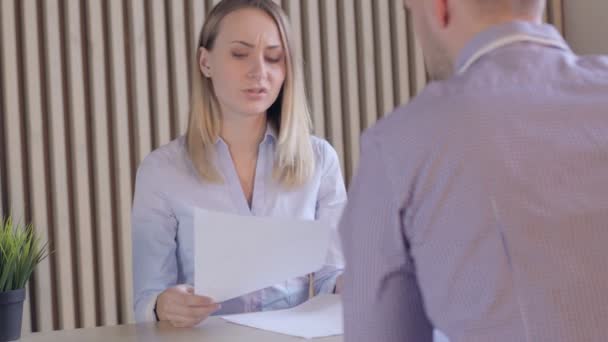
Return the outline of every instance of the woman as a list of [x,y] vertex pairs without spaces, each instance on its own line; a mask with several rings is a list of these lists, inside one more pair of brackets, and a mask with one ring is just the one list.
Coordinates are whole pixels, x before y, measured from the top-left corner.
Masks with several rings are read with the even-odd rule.
[[[194,326],[213,313],[225,314],[287,308],[298,304],[308,299],[309,279],[306,275],[248,295],[219,304],[206,297],[193,294],[193,206],[243,215],[287,217],[308,220],[324,220],[334,228],[347,198],[336,153],[326,141],[310,136],[310,119],[306,104],[301,68],[295,55],[286,16],[272,0],[223,0],[212,10],[201,31],[195,71],[192,80],[192,101],[187,134],[158,149],[147,156],[138,169],[132,216],[135,313],[137,321],[165,320],[178,327]],[[335,291],[337,279],[343,270],[336,233],[328,256],[327,265],[314,274],[315,293]]]

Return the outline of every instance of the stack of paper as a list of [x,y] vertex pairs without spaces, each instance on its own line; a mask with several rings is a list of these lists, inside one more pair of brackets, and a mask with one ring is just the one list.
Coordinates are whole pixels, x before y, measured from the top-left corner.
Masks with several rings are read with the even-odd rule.
[[246,326],[288,335],[310,339],[339,335],[343,334],[343,329],[342,306],[339,295],[332,295],[327,294],[314,297],[310,300],[302,304],[291,309],[224,316],[222,318],[230,322]]

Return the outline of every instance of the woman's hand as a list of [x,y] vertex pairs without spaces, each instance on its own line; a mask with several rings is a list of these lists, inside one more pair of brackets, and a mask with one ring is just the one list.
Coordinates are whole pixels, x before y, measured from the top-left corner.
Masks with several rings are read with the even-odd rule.
[[173,327],[192,327],[197,325],[206,319],[212,313],[220,309],[220,304],[214,302],[211,298],[197,295],[194,294],[194,290],[191,286],[185,285],[180,285],[167,289],[158,296],[156,304],[156,312],[157,316],[160,321],[168,321]]

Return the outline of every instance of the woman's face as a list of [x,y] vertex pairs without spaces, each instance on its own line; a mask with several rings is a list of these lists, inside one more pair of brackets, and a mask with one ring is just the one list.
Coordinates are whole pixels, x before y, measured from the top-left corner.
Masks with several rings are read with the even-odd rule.
[[231,116],[252,116],[264,114],[277,98],[285,79],[286,69],[286,62],[285,53],[278,27],[270,16],[258,9],[245,8],[233,12],[226,16],[220,24],[218,35],[211,50],[202,48],[199,62],[201,70],[205,76],[210,78],[224,117]]

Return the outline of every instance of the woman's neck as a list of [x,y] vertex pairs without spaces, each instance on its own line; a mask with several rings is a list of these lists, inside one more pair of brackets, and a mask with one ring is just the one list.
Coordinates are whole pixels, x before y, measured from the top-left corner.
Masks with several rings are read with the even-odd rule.
[[221,136],[228,146],[231,152],[241,154],[257,153],[258,147],[263,138],[266,131],[267,119],[265,114],[245,117],[243,116],[224,116],[222,119],[220,136]]

